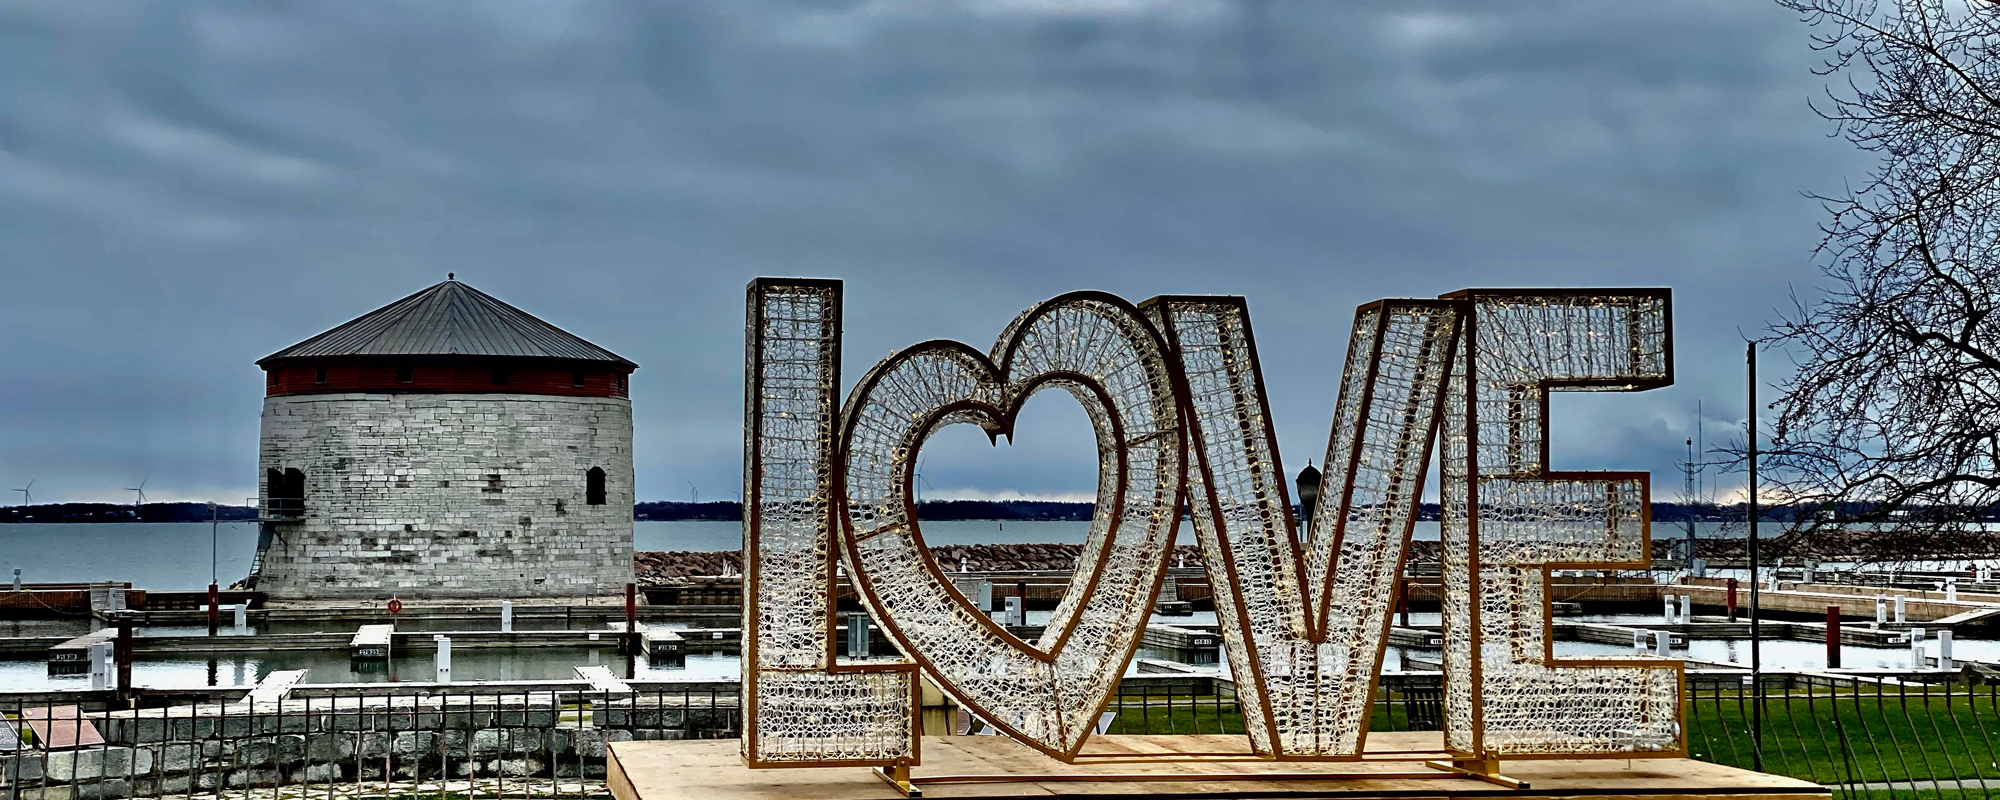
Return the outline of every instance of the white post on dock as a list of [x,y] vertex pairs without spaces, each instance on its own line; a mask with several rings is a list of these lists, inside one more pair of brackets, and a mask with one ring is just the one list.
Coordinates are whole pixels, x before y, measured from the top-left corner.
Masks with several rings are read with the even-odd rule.
[[1665,630],[1654,631],[1655,641],[1656,655],[1663,657],[1670,656],[1670,632]]
[[20,592],[23,590],[22,575],[22,568],[13,568],[13,592]]
[[1633,651],[1635,655],[1642,655],[1646,653],[1647,649],[1647,643],[1648,631],[1640,629],[1633,629]]
[[962,555],[959,561],[959,566],[958,573],[965,573],[969,572],[969,559],[965,556]]
[[1895,597],[1895,623],[1902,624],[1906,622],[1906,605],[1907,597],[1904,595],[1899,595]]
[[847,657],[855,659],[868,658],[871,654],[870,616],[865,612],[852,612],[848,614],[847,627]]
[[1911,669],[1924,669],[1928,667],[1923,650],[1923,643],[1926,631],[1922,628],[1910,628],[1909,633]]
[[108,688],[110,678],[109,665],[112,643],[108,641],[98,641],[91,644],[89,648],[90,678],[90,688],[94,691],[99,691]]
[[1886,598],[1882,596],[1877,596],[1875,604],[1875,619],[1873,627],[1879,629],[1886,621],[1887,612],[1886,609]]
[[1944,592],[1946,602],[1957,602],[1958,586],[1956,577],[1951,577],[1946,579]]
[[1025,615],[1024,598],[1016,596],[1005,597],[1005,625],[1014,626],[1025,626]]
[[500,630],[504,633],[513,633],[513,608],[511,600],[503,600],[501,605],[500,618]]
[[1953,662],[1953,632],[1948,629],[1938,631],[1937,638],[1939,668],[1943,670],[1951,670],[1956,668]]
[[1692,595],[1682,595],[1680,598],[1680,605],[1679,614],[1680,620],[1683,624],[1692,623],[1692,618],[1691,614],[1692,606]]
[[993,584],[989,581],[979,581],[975,587],[975,603],[982,612],[990,612],[993,608]]
[[1676,597],[1670,594],[1666,594],[1662,596],[1663,602],[1663,620],[1665,624],[1675,624],[1675,619]]
[[451,684],[451,639],[447,636],[440,634],[434,636],[437,646],[435,665],[436,665],[436,682],[442,684]]
[[238,635],[243,635],[247,634],[247,603],[240,603],[235,605],[233,621],[234,627],[234,632]]

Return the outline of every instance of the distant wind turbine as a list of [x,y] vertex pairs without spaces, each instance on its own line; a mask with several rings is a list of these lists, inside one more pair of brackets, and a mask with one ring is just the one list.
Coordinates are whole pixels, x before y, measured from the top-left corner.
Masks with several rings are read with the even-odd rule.
[[141,508],[145,503],[145,495],[143,488],[150,479],[143,479],[138,487],[125,487],[129,491],[135,491],[137,494],[137,501],[135,505],[135,510]]
[[36,480],[32,479],[23,487],[18,488],[13,491],[23,492],[24,496],[23,505],[33,505],[32,500],[31,487]]
[[687,481],[691,491],[691,502],[694,504],[699,504],[699,490],[691,481]]
[[919,506],[923,502],[922,497],[924,488],[933,488],[923,476],[923,467],[928,458],[920,459],[919,464],[916,469],[913,476],[916,480],[916,502]]

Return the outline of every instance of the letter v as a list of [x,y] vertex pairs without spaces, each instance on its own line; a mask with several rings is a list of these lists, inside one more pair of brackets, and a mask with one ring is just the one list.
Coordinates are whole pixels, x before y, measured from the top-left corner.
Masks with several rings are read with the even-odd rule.
[[1250,740],[1259,754],[1296,759],[1359,759],[1398,580],[1415,520],[1454,350],[1468,305],[1459,300],[1382,300],[1357,309],[1329,444],[1319,506],[1302,545],[1295,531],[1247,310],[1243,298],[1166,296],[1142,304],[1176,354],[1186,441],[1195,457],[1188,475],[1190,512],[1213,587],[1218,617]]

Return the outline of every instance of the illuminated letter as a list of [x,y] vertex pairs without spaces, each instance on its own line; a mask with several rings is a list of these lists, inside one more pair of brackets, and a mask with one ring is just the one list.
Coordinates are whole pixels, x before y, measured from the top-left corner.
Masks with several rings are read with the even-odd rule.
[[1630,391],[1667,385],[1672,381],[1668,296],[1666,290],[1526,291],[1464,291],[1448,296],[1472,303],[1450,386],[1441,447],[1446,747],[1473,756],[1678,755],[1684,751],[1681,726],[1682,662],[1624,658],[1556,660],[1550,646],[1547,585],[1551,568],[1644,568],[1649,566],[1649,481],[1645,473],[1551,471],[1548,464],[1548,394],[1551,390]]
[[901,660],[842,664],[833,655],[835,466],[830,462],[837,405],[841,294],[838,281],[758,279],[748,287],[744,509],[744,598],[742,680],[746,723],[740,744],[748,766],[892,766],[917,760],[915,666]]
[[[843,414],[840,451],[847,511],[843,530],[855,580],[886,631],[945,689],[971,710],[1019,740],[1059,759],[1074,758],[1122,676],[1154,604],[1178,517],[1184,458],[1172,380],[1159,334],[1129,303],[1110,295],[1084,291],[1040,303],[1016,319],[986,355],[957,342],[933,341],[908,348],[879,363],[857,384]],[[1010,434],[1021,404],[1047,386],[1064,389],[1084,407],[1096,431],[1099,466],[1096,512],[1071,584],[1040,639],[1030,645],[1002,628],[952,587],[928,552],[911,498],[912,468],[922,444],[937,428],[956,423],[976,424],[993,437]]]
[[1260,753],[1286,758],[1359,757],[1398,579],[1416,513],[1463,302],[1387,299],[1357,310],[1325,463],[1320,505],[1300,551],[1247,312],[1242,298],[1164,297],[1145,303],[1174,350],[1184,377],[1184,415],[1196,466],[1189,476],[1193,521],[1214,590],[1217,612],[1252,746]]

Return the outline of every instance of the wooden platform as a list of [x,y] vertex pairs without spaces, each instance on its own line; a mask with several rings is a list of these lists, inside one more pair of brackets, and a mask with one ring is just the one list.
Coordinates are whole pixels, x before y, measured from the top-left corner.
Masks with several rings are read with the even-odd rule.
[[[1273,762],[1249,757],[1242,736],[1098,736],[1091,739],[1078,763],[1065,765],[1000,736],[926,737],[922,743],[923,764],[911,771],[925,798],[1369,798],[1507,797],[1512,798],[1703,798],[1808,800],[1829,795],[1817,784],[1684,759],[1516,761],[1501,764],[1505,775],[1529,782],[1529,789],[1515,790],[1425,767],[1421,760],[1373,760],[1361,762]],[[617,800],[808,800],[814,798],[896,800],[902,796],[869,769],[748,769],[741,764],[736,740],[711,741],[635,741],[611,743],[607,782]],[[1371,736],[1371,751],[1406,751],[1405,759],[1439,746],[1436,733],[1384,733]],[[1177,753],[1243,754],[1239,757],[1205,756],[1164,763],[1157,758]]]

